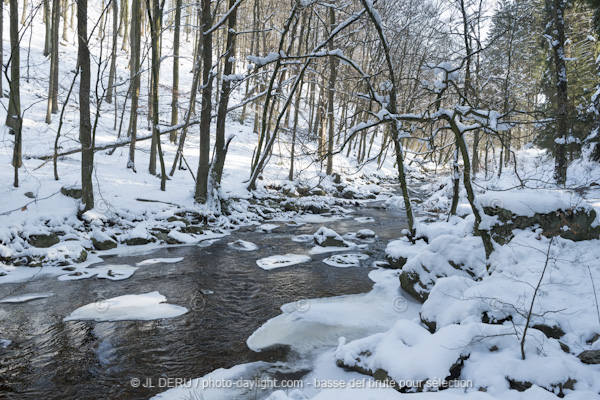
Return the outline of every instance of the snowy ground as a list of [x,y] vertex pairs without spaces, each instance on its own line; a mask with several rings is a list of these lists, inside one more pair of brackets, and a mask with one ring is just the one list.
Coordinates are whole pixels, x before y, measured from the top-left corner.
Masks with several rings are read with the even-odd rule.
[[[600,240],[575,242],[559,237],[551,240],[535,229],[519,230],[508,244],[497,247],[490,261],[494,272],[487,274],[480,239],[472,235],[473,217],[463,197],[458,216],[445,221],[452,187],[448,178],[441,178],[423,189],[432,193],[422,206],[430,222],[421,221],[421,229],[429,242],[392,241],[388,253],[408,256],[407,269],[431,266],[427,276],[432,285],[428,300],[421,306],[400,289],[399,272],[376,268],[369,274],[375,285],[370,293],[282,305],[282,314],[268,321],[248,338],[248,347],[258,351],[282,343],[301,353],[310,373],[297,380],[295,388],[269,387],[267,391],[251,391],[257,387],[218,387],[229,382],[249,382],[273,365],[254,363],[217,371],[155,397],[166,399],[202,398],[207,399],[243,398],[252,393],[270,400],[397,399],[508,399],[554,399],[560,392],[568,399],[595,399],[600,391],[600,367],[582,364],[576,356],[584,350],[600,350],[600,319],[595,285],[600,285]],[[293,182],[287,181],[286,139],[278,145],[256,193],[252,194],[244,189],[256,140],[251,121],[239,122],[239,113],[231,114],[227,133],[235,135],[228,154],[221,194],[229,203],[231,215],[225,217],[193,202],[193,180],[188,171],[177,171],[162,193],[157,178],[146,173],[150,141],[139,142],[136,156],[137,174],[126,168],[128,147],[96,153],[94,179],[96,208],[78,219],[78,201],[60,194],[61,187],[76,187],[80,184],[79,155],[60,157],[58,164],[59,181],[53,179],[52,164],[35,157],[51,155],[59,118],[54,114],[52,124],[45,124],[47,82],[36,77],[48,75],[49,61],[42,56],[43,37],[27,30],[24,38],[31,41],[31,52],[22,51],[22,104],[24,109],[23,166],[20,171],[21,187],[13,188],[11,167],[0,170],[2,204],[0,210],[0,283],[17,282],[49,275],[61,279],[105,278],[109,280],[126,279],[145,265],[93,267],[103,254],[142,252],[158,247],[160,242],[130,247],[126,241],[149,241],[151,230],[162,229],[166,236],[182,244],[205,244],[228,233],[228,229],[245,224],[257,224],[257,237],[277,229],[260,223],[266,215],[288,223],[324,222],[341,216],[280,212],[284,191],[293,192],[299,187],[316,188],[318,184],[331,195],[334,182],[322,177],[310,156],[297,160],[297,170],[304,172]],[[551,187],[552,163],[544,152],[531,148],[518,153],[518,175],[507,169],[499,179],[494,172],[478,176],[476,184],[482,205],[506,207],[524,214],[584,204],[600,212],[600,168],[578,160],[569,168],[569,192]],[[188,310],[166,303],[169,294],[155,292],[105,299],[115,311],[110,320],[130,319],[133,314],[144,319],[175,317]],[[417,382],[443,380],[459,358],[463,360],[460,378],[472,386],[425,393],[402,394],[369,376],[337,367],[336,362],[374,374],[383,369],[391,380]],[[396,175],[391,158],[379,170],[374,163],[359,169],[352,157],[335,156],[335,170],[350,180],[343,183],[360,194],[380,193],[379,181]],[[125,54],[120,54],[118,65],[117,124],[113,105],[103,104],[98,120],[96,146],[116,142],[128,75]],[[339,247],[315,246],[309,254],[350,251],[345,257],[330,255],[325,263],[338,267],[364,260],[359,243],[342,235]],[[63,102],[75,67],[74,36],[71,31],[71,42],[61,46],[59,102]],[[68,104],[60,143],[61,151],[78,148],[76,95]],[[274,256],[259,261],[258,266],[268,270],[305,261],[309,255]],[[347,201],[327,196],[309,196],[290,200],[299,207],[342,205]],[[190,130],[184,155],[193,170],[198,163],[198,130]],[[0,161],[8,167],[12,156],[12,137],[5,128],[1,136]],[[33,247],[29,240],[32,236],[56,233],[60,241],[47,248]],[[97,319],[98,303],[75,310],[67,319]],[[26,293],[4,298],[3,302],[22,302],[52,295],[48,293]],[[117,248],[103,252],[93,251],[92,239],[117,241]],[[532,327],[537,324],[561,328],[564,334],[555,339]],[[190,231],[186,222],[195,215],[203,217],[202,230]],[[163,143],[168,169],[176,149],[173,144]],[[254,243],[232,242],[230,246],[241,251],[255,251]],[[531,384],[523,392],[510,389],[511,382]],[[168,110],[169,92],[163,88],[161,109]],[[391,205],[401,204],[396,196],[378,194]],[[2,98],[0,122],[6,118],[7,98]],[[191,74],[183,73],[181,87],[190,87]],[[191,70],[190,58],[182,58],[181,71]],[[170,84],[169,68],[164,68],[161,83]],[[516,191],[521,179],[529,191]],[[92,49],[98,61],[100,45],[96,43]],[[298,242],[315,240],[310,236],[295,238]],[[10,346],[10,341],[0,338],[0,347]],[[436,324],[432,333],[422,321]],[[361,219],[377,235],[377,227]],[[186,93],[182,93],[182,107],[186,108]],[[75,263],[85,252],[87,261]],[[192,54],[189,43],[182,54]],[[523,335],[525,360],[520,350]],[[139,136],[151,133],[141,127]],[[482,324],[482,314],[491,322]],[[147,112],[143,105],[141,121]]]
[[[229,205],[229,214],[225,217],[218,210],[197,204],[193,201],[194,181],[190,172],[195,173],[198,161],[198,126],[191,127],[186,140],[184,155],[192,171],[178,170],[168,182],[166,192],[159,191],[159,179],[147,173],[150,141],[138,141],[136,156],[137,173],[127,168],[128,146],[94,153],[94,180],[95,208],[78,218],[79,201],[61,194],[61,188],[77,188],[80,184],[80,153],[58,158],[59,181],[54,181],[52,161],[44,161],[36,157],[52,155],[60,114],[53,115],[51,124],[45,124],[49,61],[43,54],[43,35],[32,34],[41,23],[41,13],[37,13],[33,23],[34,29],[24,31],[24,40],[31,43],[30,50],[21,48],[21,103],[24,110],[23,141],[23,167],[19,170],[20,187],[13,187],[13,168],[3,168],[0,173],[2,203],[0,207],[0,282],[12,282],[46,274],[61,275],[61,270],[49,271],[49,267],[77,263],[86,258],[88,263],[96,261],[92,239],[116,241],[118,245],[116,251],[125,251],[125,243],[153,241],[195,244],[227,233],[228,229],[241,225],[256,224],[267,215],[283,211],[284,192],[297,195],[297,188],[315,189],[318,185],[330,193],[336,190],[331,179],[321,176],[319,164],[312,156],[298,157],[296,161],[296,178],[294,182],[287,181],[289,142],[285,136],[276,144],[273,156],[264,174],[267,178],[258,182],[259,190],[253,194],[244,189],[257,139],[250,119],[240,123],[240,108],[229,115],[227,136],[234,135],[227,158],[220,196]],[[100,109],[92,102],[92,121],[98,116],[95,137],[96,146],[114,143],[126,136],[130,103],[124,104],[129,84],[128,57],[120,49],[117,61],[117,75],[116,104],[101,103]],[[380,169],[371,164],[359,169],[354,157],[341,154],[335,157],[335,169],[347,179],[341,184],[360,194],[380,193],[381,189],[375,183],[394,176],[393,160],[389,156]],[[59,153],[78,148],[78,82],[65,110],[64,123],[58,143]],[[75,33],[69,30],[70,41],[60,43],[59,103],[61,108],[74,75],[76,60]],[[161,123],[168,124],[170,116],[171,49],[166,48],[161,75]],[[106,48],[110,45],[109,34],[102,43],[95,33],[92,37],[92,76],[106,65]],[[335,202],[341,204],[349,201],[321,196],[290,198],[291,210],[312,206],[325,207]],[[192,43],[183,42],[180,88],[190,88]],[[8,167],[12,160],[13,137],[6,128],[0,128],[0,161]],[[146,85],[142,85],[138,137],[149,135]],[[31,239],[37,235],[57,235],[60,242],[48,247],[31,246]],[[177,147],[163,136],[163,148],[167,171],[171,167]],[[181,120],[187,109],[190,92],[180,90]],[[0,98],[0,121],[5,121],[8,98]],[[230,106],[242,100],[240,93],[235,93]],[[246,60],[241,60],[237,66],[241,71],[245,68]],[[308,215],[304,218],[315,220],[326,217]],[[12,265],[35,267],[25,271]],[[280,188],[280,191],[266,191],[266,187]],[[295,211],[289,211],[285,218],[295,215]],[[195,229],[185,229],[189,221]],[[92,9],[89,14],[99,13],[100,9]],[[172,32],[167,30],[165,44]],[[372,149],[373,155],[377,150],[377,141]],[[145,72],[141,78],[144,83],[147,77]]]

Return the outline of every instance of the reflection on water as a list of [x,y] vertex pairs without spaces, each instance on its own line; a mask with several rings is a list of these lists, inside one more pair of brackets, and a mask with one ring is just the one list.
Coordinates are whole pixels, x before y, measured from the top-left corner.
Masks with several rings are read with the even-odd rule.
[[[0,338],[14,341],[7,349],[0,349],[0,398],[63,399],[130,399],[147,398],[165,389],[157,388],[131,387],[131,379],[183,378],[190,379],[202,376],[215,369],[256,360],[258,356],[247,348],[246,341],[249,335],[271,317],[278,315],[282,304],[302,299],[368,292],[373,284],[367,277],[370,262],[383,259],[383,249],[390,238],[396,237],[403,227],[404,219],[398,211],[386,211],[361,207],[359,216],[372,216],[377,222],[366,224],[357,222],[352,218],[321,224],[309,224],[299,227],[289,227],[284,224],[272,234],[257,234],[250,229],[238,231],[209,247],[165,247],[148,256],[106,257],[105,262],[132,265],[147,258],[166,257],[185,257],[180,263],[147,265],[138,269],[132,278],[122,281],[108,281],[95,278],[79,281],[59,281],[55,279],[43,279],[23,284],[7,284],[0,286],[0,298],[12,293],[53,292],[55,296],[20,304],[0,304]],[[373,229],[380,237],[369,246],[370,259],[359,268],[336,268],[325,265],[321,260],[331,254],[312,256],[313,262],[266,272],[256,265],[256,260],[269,255],[290,253],[307,254],[312,244],[292,242],[294,235],[314,233],[323,224],[343,234],[365,228]],[[166,296],[169,303],[187,307],[191,312],[177,318],[153,321],[93,322],[62,322],[74,309],[97,300],[128,294],[138,294],[157,291]],[[230,248],[227,243],[240,239],[259,244],[259,250],[252,252],[244,252]]]

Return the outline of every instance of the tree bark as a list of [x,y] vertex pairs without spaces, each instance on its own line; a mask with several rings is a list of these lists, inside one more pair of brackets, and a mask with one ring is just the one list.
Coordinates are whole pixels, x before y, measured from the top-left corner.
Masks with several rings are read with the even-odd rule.
[[554,68],[557,105],[555,143],[555,167],[554,176],[557,184],[562,185],[566,184],[567,174],[566,141],[568,134],[568,97],[567,74],[565,56],[565,26],[564,15],[566,3],[564,0],[547,0],[547,6],[550,10],[550,16],[552,19],[551,32]]
[[[178,113],[179,91],[179,66],[180,62],[179,57],[180,48],[181,16],[182,0],[176,0],[175,20],[173,52],[173,78],[172,91],[171,114],[171,125],[178,125]],[[176,130],[170,133],[170,141],[174,143],[177,142],[178,132]]]
[[[328,93],[328,135],[327,158],[326,174],[331,175],[333,171],[333,154],[335,130],[334,102],[335,96],[335,85],[337,77],[337,61],[335,57],[331,56],[329,60],[330,74]],[[335,29],[335,10],[332,5],[329,9],[329,15],[330,33]],[[334,51],[334,40],[330,40],[329,47],[330,51]]]
[[49,93],[46,118],[46,123],[50,124],[52,119],[51,114],[58,112],[58,103],[57,99],[58,93],[58,79],[59,65],[58,67],[59,57],[58,45],[59,39],[60,9],[60,0],[53,0],[52,6],[51,33],[51,49],[50,56],[51,54],[50,72]]
[[195,194],[196,202],[205,203],[207,199],[208,189],[209,161],[210,153],[210,130],[212,103],[212,33],[209,31],[211,27],[211,0],[202,0],[201,25],[200,33],[202,42],[202,56],[203,60],[202,75],[202,102],[200,130],[200,153]]
[[82,181],[82,202],[84,206],[83,212],[87,211],[94,208],[94,200],[92,180],[93,164],[93,157],[91,125],[90,110],[90,77],[91,73],[90,64],[90,55],[88,45],[87,20],[87,0],[78,0],[77,5],[78,50],[78,62],[81,70],[79,94],[79,114],[80,118],[79,137],[82,148],[81,167]]
[[158,153],[161,170],[161,190],[166,191],[166,179],[167,179],[159,132],[159,95],[158,91],[159,87],[160,67],[160,37],[162,25],[162,20],[164,0],[153,0],[153,13],[150,12],[151,8],[150,0],[147,0],[146,5],[151,30],[152,64],[151,72],[152,76],[152,100],[153,104],[152,113],[152,127],[153,137],[152,141],[156,147],[156,152]]
[[9,108],[7,116],[6,124],[11,130],[15,137],[12,164],[14,168],[14,187],[19,187],[19,179],[18,170],[21,166],[22,162],[21,154],[22,140],[22,119],[20,105],[20,74],[19,70],[20,66],[20,58],[18,8],[18,0],[10,0],[10,30],[11,52],[10,67],[11,65],[11,74],[9,84],[10,88],[9,103]]
[[215,158],[213,165],[212,181],[216,188],[220,186],[226,155],[225,129],[227,112],[231,88],[231,80],[227,78],[233,73],[236,39],[237,34],[235,31],[237,19],[237,8],[233,9],[235,5],[236,0],[229,0],[229,9],[234,11],[229,14],[226,44],[226,50],[224,56],[225,61],[223,71],[223,75],[221,92],[217,116],[215,150]]
[[135,147],[137,131],[137,112],[139,100],[140,84],[140,53],[141,41],[140,28],[142,15],[140,8],[140,0],[132,0],[132,10],[131,14],[130,35],[131,42],[130,75],[132,83],[132,88],[131,90],[132,96],[129,129],[129,134],[131,137],[129,156],[127,167],[135,171]]
[[119,20],[118,9],[119,8],[117,0],[111,0],[113,13],[112,19],[113,19],[112,35],[111,62],[109,72],[109,78],[107,91],[106,98],[106,102],[110,104],[112,101],[113,94],[116,77],[116,64],[118,33],[118,24]]

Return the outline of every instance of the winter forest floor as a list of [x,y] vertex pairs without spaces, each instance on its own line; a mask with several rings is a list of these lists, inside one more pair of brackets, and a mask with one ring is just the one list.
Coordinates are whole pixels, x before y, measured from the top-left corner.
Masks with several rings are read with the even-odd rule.
[[[558,189],[552,183],[553,160],[543,151],[532,147],[517,152],[517,170],[480,172],[474,180],[481,205],[492,210],[483,229],[514,224],[513,228],[498,231],[491,260],[486,261],[481,239],[473,234],[473,214],[462,191],[457,216],[447,217],[453,189],[448,171],[409,158],[409,183],[419,219],[420,239],[413,243],[402,237],[406,222],[391,153],[382,163],[357,164],[355,151],[335,156],[334,169],[340,180],[322,175],[315,156],[298,156],[294,181],[289,181],[289,139],[283,134],[255,192],[245,190],[256,139],[251,116],[240,122],[241,109],[228,115],[227,135],[235,135],[228,152],[221,191],[221,210],[194,203],[193,194],[199,142],[197,132],[191,129],[183,154],[192,171],[178,169],[162,192],[157,178],[147,173],[150,140],[137,143],[136,172],[127,168],[128,146],[94,153],[95,208],[78,217],[80,202],[60,191],[80,186],[80,159],[78,153],[58,158],[59,180],[55,180],[51,161],[41,159],[52,154],[60,115],[54,114],[52,124],[45,124],[47,90],[48,60],[42,56],[44,38],[32,34],[30,52],[22,52],[23,156],[19,188],[12,187],[12,135],[1,127],[0,193],[0,398],[101,398],[325,400],[453,399],[600,399],[600,314],[597,297],[600,286],[600,239],[578,237],[584,227],[594,234],[600,224],[600,167],[579,159],[569,167],[567,189]],[[117,90],[117,104],[101,104],[95,146],[117,142],[126,83]],[[61,152],[78,148],[77,101],[73,97],[67,105],[59,144]],[[69,88],[75,67],[76,48],[73,42],[61,43],[60,87]],[[118,78],[124,82],[129,75],[125,52],[118,61]],[[174,157],[177,145],[162,141],[168,170]],[[169,110],[169,89],[161,86],[161,109]],[[7,98],[1,98],[0,121],[6,120]],[[181,70],[191,71],[191,57],[182,57]],[[181,88],[189,88],[191,74],[183,74]],[[440,382],[452,382],[458,386],[438,391]],[[169,68],[164,68],[160,80],[171,81]],[[376,154],[381,143],[376,140],[371,154]],[[139,129],[139,136],[150,135],[150,130]],[[301,153],[315,151],[307,143]],[[191,42],[183,45],[191,55]]]

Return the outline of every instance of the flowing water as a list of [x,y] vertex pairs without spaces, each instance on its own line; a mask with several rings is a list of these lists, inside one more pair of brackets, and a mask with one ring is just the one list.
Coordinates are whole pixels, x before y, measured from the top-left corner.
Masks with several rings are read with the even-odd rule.
[[[0,304],[0,338],[13,340],[5,350],[0,347],[0,398],[19,399],[134,399],[147,398],[166,389],[155,387],[131,387],[131,379],[175,377],[189,379],[202,376],[216,369],[256,360],[261,356],[246,347],[247,337],[269,319],[279,314],[281,305],[301,299],[326,297],[367,292],[373,287],[367,276],[372,261],[385,259],[383,251],[388,241],[399,236],[405,225],[404,213],[394,209],[383,210],[372,204],[354,208],[355,213],[348,219],[291,227],[283,223],[273,233],[256,233],[253,227],[242,228],[208,247],[193,246],[173,247],[165,246],[147,255],[103,257],[106,264],[134,264],[149,258],[185,257],[182,262],[168,264],[157,264],[140,267],[131,278],[119,282],[94,278],[77,281],[59,281],[54,278],[45,278],[21,284],[5,284],[0,286],[0,299],[11,293],[55,293],[52,297],[16,304]],[[267,271],[256,266],[256,260],[270,255],[292,253],[307,254],[313,243],[296,243],[290,239],[296,235],[313,233],[321,226],[326,226],[342,234],[367,228],[377,232],[378,238],[364,252],[371,256],[361,267],[339,268],[328,266],[321,260],[331,254],[313,255],[310,263]],[[149,321],[94,322],[87,321],[63,322],[63,318],[79,307],[105,298],[158,291],[167,298],[168,303],[187,307],[191,311],[177,318]],[[239,239],[256,243],[260,248],[252,253],[231,249],[227,244]],[[352,217],[373,217],[375,222],[361,224]]]

